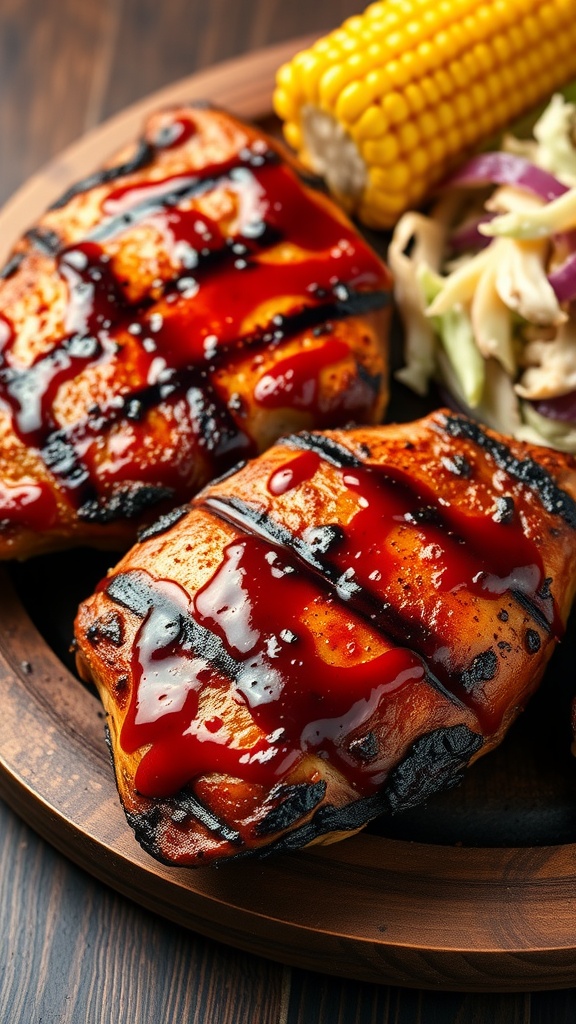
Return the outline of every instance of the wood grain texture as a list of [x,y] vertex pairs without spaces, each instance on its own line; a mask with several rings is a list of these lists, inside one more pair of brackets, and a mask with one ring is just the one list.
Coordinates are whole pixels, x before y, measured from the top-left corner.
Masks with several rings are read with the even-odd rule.
[[10,881],[0,889],[0,916],[11,937],[2,973],[0,1004],[3,1022],[47,1022],[160,1021],[166,1024],[217,1022],[242,1024],[251,1019],[270,1024],[279,1020],[282,989],[282,969],[263,960],[226,949],[164,922],[95,882],[39,841],[31,831],[3,808],[0,813],[0,855],[4,863],[17,850]]
[[512,995],[471,995],[410,991],[329,978],[307,971],[289,970],[198,937],[142,910],[96,882],[51,849],[9,811],[0,805],[0,860],[13,862],[9,885],[5,874],[0,889],[0,916],[3,926],[0,969],[0,1013],[10,1024],[110,1024],[160,1021],[164,1024],[244,1024],[366,1024],[570,1024],[576,1013],[575,991]]
[[115,37],[114,29],[119,5],[113,0],[103,0],[99,3],[80,4],[73,0],[46,0],[40,5],[34,0],[3,0],[0,13],[0,137],[2,141],[0,160],[0,203],[48,159],[61,151],[71,140],[80,136],[99,118],[102,106],[102,86],[108,82],[108,73],[101,81],[111,43]]
[[[0,1019],[15,1024],[76,1024],[82,1022],[143,1024],[151,1020],[211,1024],[242,1022],[388,1024],[567,1024],[576,1018],[576,991],[469,995],[424,992],[332,978],[296,968],[287,969],[207,940],[147,912],[80,870],[29,829],[11,810],[0,805]],[[127,105],[183,76],[254,47],[326,30],[364,5],[343,0],[291,0],[216,0],[212,3],[137,0],[45,0],[3,0],[0,23],[0,202],[84,131]],[[102,723],[94,722],[95,737]]]
[[[561,987],[573,980],[576,957],[576,844],[515,849],[467,849],[407,843],[365,833],[344,843],[256,863],[226,865],[217,871],[177,872],[157,864],[137,847],[120,811],[103,741],[100,705],[69,672],[36,631],[5,580],[0,588],[0,673],[4,694],[4,712],[0,722],[0,791],[39,833],[93,874],[146,907],[212,938],[224,938],[236,947],[295,966],[309,967],[361,980],[471,990]],[[66,187],[97,166],[99,153],[111,153],[122,140],[136,136],[146,113],[167,102],[204,95],[251,118],[268,116],[274,70],[292,49],[283,44],[188,78],[134,105],[63,152],[17,194],[0,215],[0,236],[5,240],[19,236],[32,210],[45,207]],[[73,553],[71,561],[57,555],[43,576],[52,583],[40,605],[57,604],[64,565],[72,575],[81,563]]]

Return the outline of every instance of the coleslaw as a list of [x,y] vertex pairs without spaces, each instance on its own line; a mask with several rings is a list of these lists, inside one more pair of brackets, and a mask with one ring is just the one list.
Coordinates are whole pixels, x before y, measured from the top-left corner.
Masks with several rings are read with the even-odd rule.
[[530,442],[576,453],[576,101],[575,86],[554,96],[533,125],[528,139],[516,133],[504,136],[498,149],[474,156],[442,185],[430,214],[411,211],[402,216],[394,231],[387,257],[395,280],[395,297],[404,328],[404,363],[396,378],[419,394],[426,394],[432,381],[436,381],[447,401],[497,430]]

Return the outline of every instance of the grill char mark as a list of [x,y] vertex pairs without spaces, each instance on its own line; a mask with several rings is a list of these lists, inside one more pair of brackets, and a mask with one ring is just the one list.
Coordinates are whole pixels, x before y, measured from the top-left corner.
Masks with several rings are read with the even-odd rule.
[[35,248],[44,254],[52,256],[58,252],[60,247],[60,238],[56,232],[46,228],[38,227],[29,229],[24,236],[30,243]]
[[[326,782],[322,780],[314,784],[296,784],[292,786],[282,786],[271,794],[271,802],[281,799],[263,818],[256,829],[257,835],[264,837],[288,828],[315,808],[323,800],[326,790]],[[189,644],[192,650],[200,652],[207,663],[234,682],[242,675],[246,666],[231,656],[220,639],[210,630],[200,625],[191,617],[184,617],[180,607],[175,604],[170,610],[170,617],[179,620],[179,635],[183,643]],[[105,585],[107,596],[115,603],[127,609],[143,620],[154,606],[155,581],[142,570],[130,570],[113,576]],[[231,843],[240,843],[240,835],[223,823],[184,789],[171,798],[162,798],[162,806],[177,824],[183,823],[187,816],[193,817],[224,840]],[[162,821],[162,815],[156,816],[156,805],[148,812],[128,815],[131,824],[145,849],[158,851],[156,835]],[[173,806],[178,810],[179,818],[174,818],[172,811]]]
[[304,847],[322,835],[332,832],[353,832],[381,814],[399,812],[415,806],[439,791],[451,788],[459,783],[467,765],[483,744],[483,738],[463,724],[439,728],[418,738],[409,749],[404,757],[392,771],[383,790],[340,808],[327,804],[320,807],[310,820],[300,827],[285,834],[264,848],[239,853],[229,859],[238,860],[249,858],[258,859]]
[[[264,847],[243,851],[237,850],[226,857],[230,860],[258,859],[304,847],[322,835],[336,831],[355,831],[365,826],[367,822],[384,813],[396,813],[414,806],[440,790],[451,788],[461,782],[462,774],[472,757],[483,746],[483,738],[463,724],[437,729],[418,738],[390,774],[383,790],[339,808],[329,804],[322,805],[305,824],[289,831]],[[189,790],[183,790],[171,798],[157,801],[145,811],[125,811],[127,819],[143,849],[163,863],[174,864],[161,844],[161,826],[165,813],[178,823],[174,816],[175,811],[194,818],[220,839],[238,848],[241,844],[240,834],[206,808]],[[272,833],[275,827],[287,828],[323,799],[326,784],[320,783],[313,786],[283,787],[289,791],[288,799],[270,812],[258,826],[258,833],[265,836]],[[115,599],[140,617],[144,616],[149,606],[150,597],[136,588],[132,579],[122,598],[118,595]],[[112,762],[113,758],[110,732],[106,725],[106,738]]]
[[510,592],[513,598],[534,621],[539,627],[549,634],[553,631],[550,624],[539,609],[534,602],[530,600],[529,596],[513,588]]
[[271,795],[281,798],[281,802],[271,809],[256,827],[256,835],[264,837],[285,830],[307,814],[323,800],[327,787],[325,780],[314,783],[299,783],[294,785],[282,787],[278,792]]
[[152,485],[130,486],[118,491],[109,496],[100,495],[91,499],[89,497],[78,510],[77,515],[81,521],[102,524],[112,522],[118,519],[125,519],[130,520],[138,517],[150,508],[164,501],[172,499],[174,494],[172,488]]
[[118,165],[102,169],[78,181],[71,186],[51,205],[50,210],[62,209],[74,197],[101,185],[110,183],[122,177],[129,175],[150,165],[155,157],[155,147],[142,138],[138,143],[134,154],[130,159]]
[[183,791],[168,801],[157,803],[143,811],[126,810],[126,818],[142,848],[156,859],[168,865],[173,865],[174,863],[162,846],[162,836],[166,816],[176,825],[185,824],[186,820],[191,818],[224,843],[237,848],[243,844],[240,833],[210,811],[188,791]]
[[[224,400],[210,384],[207,375],[215,371],[232,349],[249,348],[255,352],[288,340],[316,323],[329,319],[339,319],[365,311],[371,302],[374,310],[381,307],[389,298],[388,292],[350,293],[345,302],[338,301],[318,306],[310,306],[282,318],[281,338],[271,342],[270,327],[265,327],[231,343],[218,348],[208,368],[200,366],[188,366],[173,372],[169,380],[128,392],[120,407],[116,402],[107,409],[99,409],[95,417],[90,416],[68,428],[61,428],[48,434],[41,450],[44,462],[55,476],[77,489],[89,479],[75,447],[79,441],[96,432],[102,437],[115,423],[129,416],[130,408],[137,402],[141,415],[157,406],[165,399],[195,388],[205,408],[210,401],[218,430],[200,430],[200,436],[210,441],[218,437],[227,449],[229,440],[235,437],[241,444],[242,452],[234,451],[233,462],[253,456],[255,452],[248,438],[244,436]],[[350,467],[363,464],[351,458]],[[111,507],[106,514],[109,522],[113,517]],[[46,356],[47,361],[54,360],[54,351]],[[102,499],[103,508],[110,503]]]
[[0,280],[7,280],[16,273],[25,258],[25,252],[18,252],[9,257],[9,258],[0,271]]
[[[204,446],[215,433],[223,440],[215,456],[234,438],[243,434],[241,426],[224,400],[210,385],[210,376],[229,352],[249,347],[255,350],[280,344],[306,330],[321,329],[324,324],[379,310],[391,302],[390,290],[355,292],[342,283],[336,283],[332,296],[318,293],[313,303],[290,314],[275,317],[268,325],[249,336],[234,339],[220,345],[208,364],[174,368],[171,379],[158,386],[154,385],[126,394],[122,409],[112,408],[86,415],[84,419],[67,429],[56,429],[49,422],[43,426],[44,437],[34,437],[33,443],[41,450],[46,465],[74,497],[74,503],[81,508],[83,517],[96,521],[111,521],[114,517],[114,503],[103,498],[96,509],[91,495],[90,473],[83,455],[74,448],[96,431],[101,435],[122,418],[137,419],[145,409],[157,406],[164,397],[194,386],[202,395],[210,394],[215,427],[198,432]],[[257,151],[248,145],[214,173],[192,173],[180,188],[167,181],[165,191],[143,200],[124,213],[111,216],[87,235],[83,242],[95,244],[138,222],[148,214],[176,207],[185,199],[209,190],[232,174],[236,168],[257,169],[266,164],[280,164],[279,154],[271,149]],[[74,184],[53,205],[53,210],[65,206],[74,196],[97,186],[115,181],[148,165],[161,145],[141,140],[132,158],[114,167],[105,168]],[[220,250],[198,250],[198,263],[192,269],[193,277],[199,276],[215,262],[237,260],[236,246],[229,237]],[[259,252],[280,240],[274,228],[263,221],[255,238],[246,238],[246,256],[249,264],[251,251]],[[45,252],[57,256],[61,247],[56,233],[40,228],[32,228],[28,234],[29,241]],[[232,440],[233,457],[223,459],[223,467],[255,454],[253,443],[244,443],[240,452]],[[367,375],[361,364],[357,362],[357,374],[376,395],[382,382]],[[164,293],[178,288],[179,281],[190,276],[191,268],[185,268],[177,278],[166,283]],[[70,347],[71,339],[65,339],[45,359],[54,361]],[[12,390],[16,408],[18,399],[17,382],[13,373],[5,383]],[[144,313],[151,303],[149,299],[137,304],[137,314]],[[35,368],[40,376],[45,360],[39,359]],[[14,270],[8,264],[5,268],[6,277]],[[99,350],[94,357],[102,358]]]
[[172,528],[178,522],[190,511],[190,505],[182,505],[159,517],[156,521],[138,531],[137,540],[141,543],[154,537],[158,536]]
[[476,423],[456,415],[444,416],[441,426],[450,437],[467,439],[489,454],[499,468],[503,469],[512,477],[529,488],[537,494],[545,511],[560,516],[572,529],[576,529],[576,501],[566,492],[560,488],[545,468],[531,458],[521,459],[517,458],[506,444],[491,437]]
[[171,799],[170,803],[174,808],[171,815],[172,820],[177,824],[184,821],[188,817],[193,818],[204,826],[209,831],[228,842],[235,845],[241,843],[241,837],[238,831],[234,829],[208,809],[203,803],[188,790],[184,790]]
[[[518,461],[506,447],[485,435],[477,425],[464,420],[457,419],[463,428],[462,434],[458,433],[459,427],[454,427],[453,437],[463,436],[474,441],[473,435],[481,434],[487,443],[480,445],[493,454],[491,448],[492,443],[497,447],[498,466],[509,471],[516,479],[532,487],[524,474],[529,472],[534,475],[534,479],[540,480],[540,475],[536,470],[541,470],[546,495],[550,498],[552,491],[557,492],[559,496],[554,504],[549,507],[543,502],[546,511],[558,514],[572,525],[570,519],[566,519],[566,515],[574,517],[574,525],[576,529],[576,504],[567,493],[558,488],[550,475],[533,460]],[[365,468],[366,464],[351,453],[348,449],[329,438],[313,432],[303,432],[297,435],[291,435],[280,439],[278,443],[286,446],[315,452],[326,461],[340,469],[356,469]],[[511,594],[514,599],[540,628],[551,634],[551,626],[535,603],[526,595],[513,588]],[[529,463],[527,470],[512,471],[518,466],[522,466]],[[467,431],[468,426],[474,428],[469,435]],[[509,460],[505,459],[504,452],[508,452]],[[511,471],[508,464],[512,464]]]
[[[210,666],[226,675],[231,681],[236,681],[245,667],[230,655],[217,635],[199,624],[190,616],[183,617],[181,609],[174,603],[173,617],[180,621],[182,639],[195,651],[200,652]],[[112,577],[106,585],[106,592],[112,600],[126,608],[140,618],[144,618],[154,604],[154,582],[152,577],[146,578],[146,574],[139,570],[129,570]]]
[[[321,547],[312,546],[275,521],[268,513],[254,508],[239,498],[220,496],[213,498],[208,495],[201,497],[201,503],[217,515],[248,532],[255,532],[295,553],[307,567],[317,573],[324,584],[336,589],[343,579],[341,569],[331,564]],[[452,701],[462,703],[432,671],[414,636],[414,624],[408,622],[391,606],[354,580],[353,585],[347,589],[347,604],[359,615],[378,628],[396,644],[407,646],[405,637],[410,636],[409,650],[418,655],[426,666],[429,682]],[[332,438],[316,432],[302,432],[281,438],[278,443],[294,449],[314,452],[326,462],[340,469],[365,470],[366,463]],[[549,635],[553,627],[529,596],[516,589],[511,589],[510,594],[520,607],[532,618],[536,625]],[[474,663],[463,673],[461,681],[466,693],[471,693],[471,685],[476,678]],[[555,482],[545,473],[547,493]]]
[[[324,588],[328,586],[332,593],[345,584],[341,570],[317,554],[307,543],[279,524],[264,512],[258,512],[240,499],[219,497],[202,496],[197,502],[221,519],[250,533],[257,535],[294,553],[307,570],[312,570]],[[406,622],[397,609],[383,603],[380,598],[355,582],[347,592],[346,606],[372,626],[377,628],[393,642],[411,650],[422,662],[425,668],[427,681],[453,704],[463,706],[458,697],[447,689],[434,673],[414,641],[414,624]],[[411,641],[409,645],[405,642],[409,634]]]
[[275,151],[269,150],[261,154],[255,155],[249,150],[241,152],[220,168],[218,175],[186,174],[190,181],[175,188],[168,185],[163,193],[155,194],[154,199],[145,199],[124,213],[110,217],[88,234],[89,241],[101,242],[108,240],[119,232],[135,225],[151,213],[177,207],[179,203],[196,197],[205,192],[213,190],[228,179],[230,172],[239,167],[260,167],[264,164],[278,164],[279,158]]
[[[101,440],[114,424],[127,417],[134,402],[138,403],[141,415],[159,406],[162,401],[172,396],[177,397],[187,391],[193,392],[197,400],[194,409],[199,426],[199,436],[206,444],[207,450],[221,456],[220,448],[230,452],[230,460],[236,464],[241,456],[247,457],[255,454],[250,440],[238,427],[225,403],[210,386],[202,369],[191,367],[183,371],[167,383],[157,384],[125,395],[121,406],[114,405],[67,428],[61,428],[50,433],[41,450],[43,461],[50,471],[77,494],[81,503],[78,509],[79,518],[96,522],[108,522],[126,515],[125,510],[130,504],[135,488],[128,488],[108,498],[102,494],[96,502],[91,495],[90,476],[77,449],[79,442],[98,436]],[[143,508],[172,497],[174,491],[168,487],[141,487],[134,505],[141,502],[145,491],[150,494],[157,492],[153,501],[146,501]]]
[[[166,814],[173,820],[175,814],[182,810],[187,816],[193,817],[209,831],[225,842],[237,848],[241,843],[241,838],[239,833],[205,807],[191,792],[186,790],[181,792],[170,798],[155,802],[144,811],[132,811],[125,807],[126,819],[143,849],[153,857],[166,864],[173,865],[174,861],[167,857],[161,843],[162,827]],[[109,726],[105,724],[105,738],[113,770],[115,766],[112,740]]]
[[320,433],[304,431],[297,434],[291,434],[279,439],[278,444],[293,448],[314,452],[326,461],[337,468],[360,469],[365,467],[365,463],[346,448],[331,438]]

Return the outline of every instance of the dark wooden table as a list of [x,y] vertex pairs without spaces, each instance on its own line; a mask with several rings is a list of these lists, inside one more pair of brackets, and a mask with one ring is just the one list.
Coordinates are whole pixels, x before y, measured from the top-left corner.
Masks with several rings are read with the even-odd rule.
[[[0,804],[0,1020],[5,1024],[83,1024],[87,1022],[242,1024],[338,1024],[417,1024],[501,1022],[505,1024],[567,1024],[576,1018],[576,990],[519,994],[455,994],[373,986],[283,967],[199,937],[143,910],[91,878],[41,840],[12,811]],[[217,62],[309,32],[319,34],[363,7],[352,0],[208,0],[81,0],[2,0],[0,7],[0,203],[66,145],[125,106],[167,84]]]

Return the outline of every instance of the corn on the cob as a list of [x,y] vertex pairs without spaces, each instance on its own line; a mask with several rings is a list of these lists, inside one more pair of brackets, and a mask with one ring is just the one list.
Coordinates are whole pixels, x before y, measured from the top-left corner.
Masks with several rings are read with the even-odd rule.
[[407,207],[418,203],[455,162],[576,75],[576,13],[574,0],[380,0],[295,57],[278,71],[274,100],[275,111],[283,121],[286,140],[310,169],[324,176],[331,190],[345,207],[367,225],[379,228],[390,227]]

